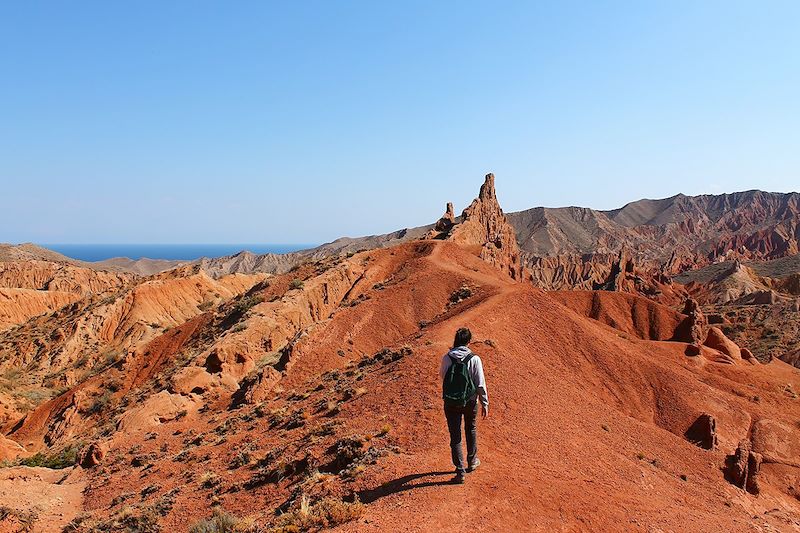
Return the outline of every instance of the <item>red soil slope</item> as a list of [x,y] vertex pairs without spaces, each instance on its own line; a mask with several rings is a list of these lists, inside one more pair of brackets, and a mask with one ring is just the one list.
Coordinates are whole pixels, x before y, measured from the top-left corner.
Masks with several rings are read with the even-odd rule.
[[[96,521],[114,515],[131,502],[163,510],[158,520],[165,531],[183,531],[196,520],[209,515],[211,504],[269,525],[278,507],[288,510],[299,507],[302,495],[357,495],[367,506],[362,519],[339,527],[344,531],[791,531],[800,528],[800,507],[794,495],[800,479],[798,426],[800,373],[778,360],[767,365],[717,364],[702,357],[685,357],[685,344],[652,339],[667,339],[680,316],[641,298],[621,294],[547,293],[513,280],[459,246],[446,242],[421,242],[370,252],[357,286],[363,297],[357,305],[340,308],[305,330],[292,349],[278,388],[261,404],[229,409],[229,398],[205,395],[205,408],[148,428],[112,437],[104,464],[84,472],[88,485],[83,506]],[[448,484],[451,472],[437,368],[459,326],[469,326],[474,334],[473,349],[484,358],[491,404],[490,417],[479,426],[481,466],[462,487]],[[727,482],[721,468],[743,438],[764,456],[759,497],[751,495]],[[346,476],[334,449],[348,435],[374,435],[361,441],[374,458]],[[719,448],[703,451],[683,436],[702,412],[716,417]],[[288,464],[277,477],[259,477],[258,466],[278,459]],[[402,355],[379,363],[361,357],[387,347]],[[470,286],[471,296],[453,304],[448,297],[462,285]],[[233,462],[246,449],[255,457],[248,467]]]

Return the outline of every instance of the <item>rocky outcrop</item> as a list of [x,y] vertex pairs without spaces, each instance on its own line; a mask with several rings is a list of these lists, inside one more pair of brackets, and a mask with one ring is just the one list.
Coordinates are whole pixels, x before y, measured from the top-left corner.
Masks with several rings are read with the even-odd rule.
[[616,291],[623,292],[631,292],[628,277],[634,276],[635,264],[633,259],[629,254],[627,250],[623,248],[612,265],[611,270],[607,278],[603,283],[595,283],[594,290]]
[[11,288],[0,288],[0,330],[23,323],[33,317],[48,313],[79,300],[81,295],[69,292]]
[[448,233],[453,226],[455,225],[456,221],[454,213],[454,208],[452,202],[448,202],[446,206],[446,210],[444,215],[438,220],[434,226],[434,231],[441,233]]
[[703,412],[696,420],[686,431],[685,436],[690,442],[704,449],[711,450],[715,449],[718,444],[718,438],[716,432],[716,419],[711,415]]
[[750,441],[746,440],[740,441],[735,453],[727,458],[726,475],[731,483],[740,488],[745,490],[749,493],[756,495],[760,494],[759,477],[759,473],[762,460],[761,454],[754,452]]
[[672,340],[678,342],[683,342],[698,346],[706,339],[706,331],[708,327],[708,322],[699,305],[696,300],[689,298],[684,303],[683,313],[685,317],[676,329],[675,333]]
[[[462,245],[474,245],[480,247],[479,256],[502,270],[515,280],[522,280],[522,267],[520,259],[520,252],[514,229],[508,221],[497,200],[493,174],[487,174],[478,196],[462,213],[460,222],[451,226],[448,231],[441,232],[437,238],[443,238]],[[452,218],[452,205],[448,203],[448,211],[437,224],[438,227],[446,227]]]
[[91,443],[82,450],[79,459],[80,466],[84,468],[91,468],[102,464],[104,458],[108,450],[106,444],[97,441]]
[[26,453],[26,449],[15,441],[0,434],[0,462],[5,461],[11,461]]
[[269,366],[245,378],[240,385],[240,388],[234,394],[232,398],[232,406],[238,406],[244,404],[256,404],[266,400],[280,381],[282,377],[281,373],[273,367]]
[[122,434],[150,429],[163,423],[183,416],[191,411],[196,411],[200,403],[190,397],[179,394],[173,394],[163,390],[148,398],[139,406],[128,410],[119,417],[117,428]]
[[[164,329],[177,327],[213,307],[244,292],[268,276],[259,274],[251,275],[236,274],[215,280],[203,272],[187,269],[178,270],[152,277],[120,292],[106,297],[95,296],[83,299],[59,310],[51,316],[29,321],[0,341],[0,369],[16,365],[28,365],[34,361],[41,370],[58,375],[63,370],[81,361],[80,367],[90,366],[107,359],[116,358],[145,344],[163,333]],[[45,350],[52,353],[52,357],[42,360],[36,359],[37,352]],[[69,382],[62,385],[73,385]]]
[[84,296],[91,294],[99,294],[118,290],[135,279],[134,275],[115,272],[99,271],[67,264],[36,260],[22,261],[0,262],[0,287],[31,289],[42,291],[51,291],[66,292]]
[[754,422],[752,429],[752,449],[763,457],[764,461],[773,464],[780,464],[795,467],[800,467],[800,435],[796,429],[789,425],[773,419],[765,418]]
[[591,290],[596,284],[603,283],[608,279],[611,266],[618,256],[611,254],[590,254],[585,256],[569,254],[565,254],[550,256],[538,256],[522,251],[521,256],[523,265],[528,275],[528,279],[535,285],[545,290],[559,290],[580,289]]
[[734,363],[742,359],[741,348],[735,343],[726,337],[724,333],[718,328],[713,326],[709,328],[704,345],[717,351],[729,357],[731,362]]

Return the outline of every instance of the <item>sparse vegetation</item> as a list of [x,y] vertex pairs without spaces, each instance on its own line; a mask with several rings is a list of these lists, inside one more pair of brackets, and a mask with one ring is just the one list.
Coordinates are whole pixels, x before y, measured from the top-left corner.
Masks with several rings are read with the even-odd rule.
[[286,533],[312,530],[316,528],[329,528],[358,519],[363,515],[364,507],[360,502],[347,502],[331,498],[325,498],[311,505],[307,496],[303,495],[299,507],[295,510],[281,515],[276,522],[273,532],[280,533]]
[[41,467],[53,469],[61,469],[73,466],[77,463],[80,450],[80,445],[74,444],[52,453],[40,452],[32,456],[18,460],[17,464],[22,466],[37,467]]
[[250,309],[264,301],[264,297],[259,294],[254,294],[240,298],[234,305],[232,309],[232,313],[237,315],[242,316],[247,313]]
[[461,287],[452,293],[449,299],[450,304],[456,304],[472,296],[472,289],[466,285],[462,285]]
[[17,510],[4,506],[0,506],[0,522],[12,525],[16,528],[8,531],[14,531],[20,533],[24,533],[33,532],[35,524],[38,519],[38,515],[34,511],[26,512]]
[[245,448],[238,451],[234,456],[231,461],[229,465],[230,469],[236,469],[251,463],[252,459],[251,453],[249,448]]
[[239,518],[220,509],[216,509],[211,517],[195,523],[189,529],[190,533],[248,533],[257,531],[255,524],[252,520]]
[[72,525],[73,529],[66,529],[66,531],[117,531],[143,533],[160,533],[162,530],[158,523],[158,513],[151,507],[125,506],[112,516],[109,520],[98,523],[91,528],[91,524],[79,521],[76,525]]
[[247,329],[247,325],[245,323],[241,322],[233,326],[230,331],[233,333],[239,332],[244,330]]
[[206,471],[201,476],[199,480],[200,485],[204,488],[213,488],[221,483],[221,479],[219,475],[214,472]]
[[298,279],[294,279],[290,282],[289,287],[291,289],[303,289],[304,287],[304,283],[302,280]]
[[110,391],[105,391],[104,393],[97,397],[89,409],[89,414],[96,414],[100,413],[106,409],[111,403],[112,395]]

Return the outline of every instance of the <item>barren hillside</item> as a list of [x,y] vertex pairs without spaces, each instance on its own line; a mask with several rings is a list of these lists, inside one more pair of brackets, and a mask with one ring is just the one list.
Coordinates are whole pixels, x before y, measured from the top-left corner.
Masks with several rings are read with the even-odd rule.
[[[241,531],[296,531],[335,528],[341,531],[799,531],[800,432],[800,371],[780,361],[759,364],[744,342],[735,345],[694,302],[681,312],[633,293],[616,291],[541,291],[522,276],[519,248],[488,177],[477,200],[457,219],[450,210],[417,240],[340,257],[308,261],[292,271],[267,278],[240,276],[213,278],[191,267],[141,280],[106,301],[80,300],[73,311],[38,318],[0,336],[0,363],[7,369],[1,389],[12,395],[24,386],[9,371],[22,368],[61,372],[63,387],[7,424],[0,451],[12,465],[0,479],[0,494],[18,492],[2,522],[12,528],[30,518],[36,501],[80,501],[78,510],[55,503],[38,512],[42,530],[97,531],[182,531],[224,523]],[[452,476],[437,368],[458,326],[473,329],[473,349],[485,360],[491,416],[479,425],[481,467],[461,486],[448,483]],[[123,357],[91,360],[89,372],[81,372],[67,346],[82,339],[85,331],[97,348],[124,346]],[[25,464],[65,468],[60,478],[38,474]],[[633,274],[622,259],[614,283],[625,285]],[[60,328],[66,334],[53,341],[46,334]],[[23,477],[37,475],[37,483],[19,483]]]

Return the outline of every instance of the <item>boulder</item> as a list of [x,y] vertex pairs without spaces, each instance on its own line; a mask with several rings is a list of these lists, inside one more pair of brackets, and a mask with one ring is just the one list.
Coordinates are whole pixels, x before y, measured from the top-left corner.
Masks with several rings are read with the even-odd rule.
[[107,448],[104,443],[94,442],[84,448],[81,453],[79,460],[79,464],[84,468],[90,468],[101,464],[107,452]]
[[718,444],[718,440],[716,432],[716,422],[714,416],[703,412],[686,431],[684,435],[692,443],[704,449],[711,450],[715,449]]
[[709,328],[704,344],[706,346],[727,355],[735,361],[742,359],[741,349],[738,345],[728,338],[725,335],[719,328],[713,326]]
[[186,396],[178,394],[173,394],[163,389],[158,393],[148,398],[141,406],[133,408],[122,414],[117,425],[119,431],[128,432],[139,430],[146,430],[176,418],[190,410],[195,410],[198,406],[197,402]]
[[262,369],[253,375],[247,377],[241,382],[240,387],[234,394],[232,400],[232,405],[236,406],[244,404],[256,404],[265,401],[282,378],[282,374],[270,365]]

